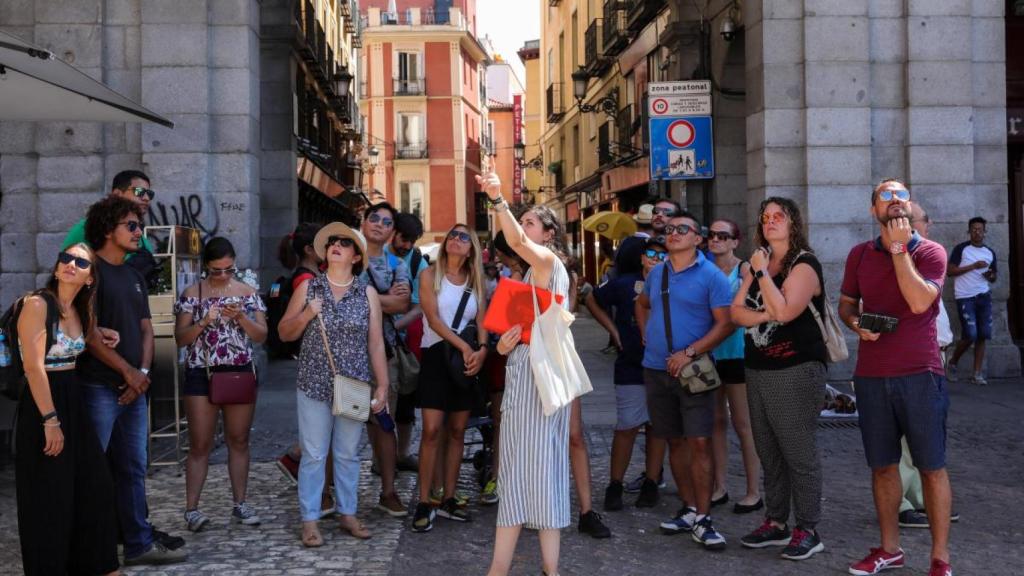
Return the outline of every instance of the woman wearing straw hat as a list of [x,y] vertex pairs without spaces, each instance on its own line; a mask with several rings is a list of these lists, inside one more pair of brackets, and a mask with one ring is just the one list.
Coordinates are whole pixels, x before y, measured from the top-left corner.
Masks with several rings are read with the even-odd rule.
[[[387,367],[382,330],[381,309],[377,292],[359,277],[365,262],[366,242],[361,233],[338,221],[324,226],[313,239],[315,252],[327,265],[327,271],[297,288],[279,325],[281,341],[301,340],[297,386],[297,407],[300,439],[303,455],[300,466],[298,490],[302,520],[302,544],[308,547],[318,547],[324,543],[316,521],[321,517],[320,507],[328,449],[333,451],[335,492],[340,528],[357,538],[367,539],[372,535],[356,518],[357,492],[360,469],[358,450],[363,423],[343,416],[332,416],[333,386],[333,369],[347,377],[367,382],[376,381],[372,406],[376,413],[386,406],[388,387]],[[330,351],[325,349],[325,340],[330,343]],[[321,321],[327,337],[321,334]]]

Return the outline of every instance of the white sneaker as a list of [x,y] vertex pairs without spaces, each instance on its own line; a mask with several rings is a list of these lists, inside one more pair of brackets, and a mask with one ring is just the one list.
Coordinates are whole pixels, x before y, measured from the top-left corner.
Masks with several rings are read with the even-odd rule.
[[973,384],[982,386],[987,385],[987,381],[981,372],[979,372],[974,374],[972,381]]
[[187,524],[187,529],[192,532],[196,533],[201,531],[209,521],[209,520],[202,512],[197,509],[186,510],[184,514],[184,518]]

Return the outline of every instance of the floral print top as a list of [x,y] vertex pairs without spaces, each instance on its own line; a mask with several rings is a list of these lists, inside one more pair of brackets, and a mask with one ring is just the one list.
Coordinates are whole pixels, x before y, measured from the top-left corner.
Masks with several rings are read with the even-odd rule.
[[[200,334],[194,342],[186,347],[186,367],[191,368],[203,368],[207,366],[207,356],[210,366],[241,366],[252,362],[253,353],[251,341],[238,322],[222,318],[210,323]],[[251,318],[258,312],[266,312],[266,306],[257,292],[244,297],[211,297],[203,299],[181,296],[174,306],[174,314],[191,313],[194,322],[198,322],[208,315],[212,305],[223,306],[230,302],[240,302],[244,313]]]
[[[366,293],[367,281],[359,277],[336,303],[325,276],[322,272],[309,282],[307,292],[307,302],[316,297],[321,298],[323,305],[321,313],[336,368],[344,376],[366,382],[371,382],[370,362],[368,349],[370,308]],[[329,403],[333,402],[333,374],[326,353],[318,319],[314,318],[306,326],[302,338],[298,370],[297,386],[309,399]]]

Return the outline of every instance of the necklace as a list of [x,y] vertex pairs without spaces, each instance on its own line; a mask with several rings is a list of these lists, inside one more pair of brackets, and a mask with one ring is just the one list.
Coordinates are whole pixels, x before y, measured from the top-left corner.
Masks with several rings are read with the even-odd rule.
[[348,287],[354,282],[355,278],[353,275],[347,282],[338,283],[332,280],[329,275],[325,275],[329,283],[334,286],[343,288]]

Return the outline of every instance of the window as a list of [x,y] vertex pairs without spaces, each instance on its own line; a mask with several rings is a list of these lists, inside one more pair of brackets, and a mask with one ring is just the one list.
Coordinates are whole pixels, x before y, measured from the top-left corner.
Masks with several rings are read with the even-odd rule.
[[397,154],[398,158],[425,158],[426,147],[425,138],[425,128],[422,115],[414,113],[398,113]]
[[398,52],[398,79],[408,81],[417,81],[422,77],[419,59],[419,54],[415,52]]
[[553,49],[549,49],[547,55],[547,79],[549,84],[556,82],[554,63],[554,54]]
[[572,62],[571,71],[575,72],[579,63],[578,52],[578,23],[577,12],[573,11],[571,18],[571,24],[572,28],[571,33],[571,52],[572,56],[571,60]]
[[409,213],[413,214],[423,221],[423,193],[424,187],[422,182],[401,182],[400,189],[399,208],[400,212]]

